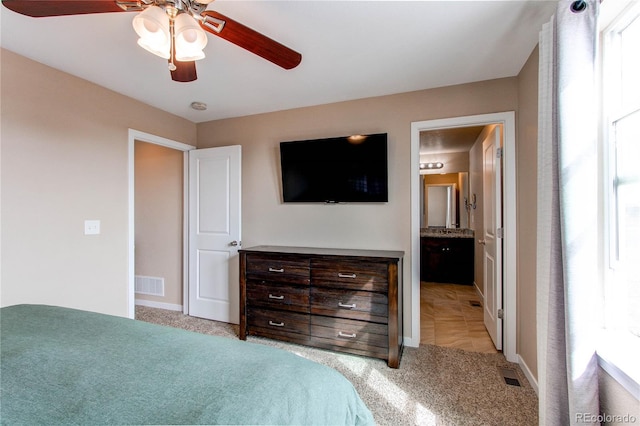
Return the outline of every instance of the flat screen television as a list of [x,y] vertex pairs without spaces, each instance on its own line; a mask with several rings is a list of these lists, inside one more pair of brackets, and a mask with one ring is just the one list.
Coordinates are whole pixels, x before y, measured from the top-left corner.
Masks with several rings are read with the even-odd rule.
[[280,142],[283,199],[284,203],[297,202],[319,202],[328,203],[351,202],[388,202],[388,193],[387,133],[361,135],[299,141]]

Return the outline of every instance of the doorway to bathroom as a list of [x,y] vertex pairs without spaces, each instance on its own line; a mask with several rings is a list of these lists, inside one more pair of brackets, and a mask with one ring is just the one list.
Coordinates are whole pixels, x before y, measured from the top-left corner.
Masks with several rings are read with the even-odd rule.
[[484,171],[483,146],[485,140],[495,139],[495,125],[446,128],[420,132],[420,180],[422,207],[420,230],[420,270],[421,344],[430,344],[476,352],[495,353],[497,349],[484,323],[484,304],[483,237],[485,204],[483,178],[492,178],[491,169]]
[[[515,116],[513,112],[500,113],[412,123],[412,257],[415,261],[412,270],[412,320],[413,336],[420,335],[420,342],[436,343],[438,326],[423,327],[423,321],[439,311],[444,315],[440,321],[440,330],[446,334],[438,340],[444,344],[470,350],[475,347],[484,351],[502,349],[508,360],[516,361],[515,343]],[[429,221],[429,185],[450,185],[445,198],[445,223]],[[439,278],[420,277],[426,260],[421,259],[421,253],[431,249],[427,271],[434,271],[434,258],[444,268]],[[459,334],[465,334],[474,340],[459,342]],[[445,312],[448,304],[457,314],[457,323],[451,312]],[[452,139],[465,133],[467,141]],[[492,339],[486,339],[488,328]],[[469,279],[469,267],[474,271]],[[441,180],[434,184],[433,179]]]

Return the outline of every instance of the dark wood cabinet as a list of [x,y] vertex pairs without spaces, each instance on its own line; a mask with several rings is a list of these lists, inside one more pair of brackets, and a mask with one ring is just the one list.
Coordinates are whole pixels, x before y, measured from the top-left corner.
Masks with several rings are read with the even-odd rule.
[[403,347],[401,278],[403,252],[392,251],[328,249],[269,246],[260,246],[240,250],[240,338],[245,341],[248,334],[333,350],[385,359],[390,367],[398,368]]
[[453,283],[471,285],[474,281],[474,238],[468,238],[423,237],[421,237],[421,249],[420,276],[422,281],[445,283]]

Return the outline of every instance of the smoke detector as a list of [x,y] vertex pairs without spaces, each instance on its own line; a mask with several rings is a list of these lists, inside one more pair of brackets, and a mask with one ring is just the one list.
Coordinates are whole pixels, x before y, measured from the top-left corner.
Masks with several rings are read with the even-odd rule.
[[206,110],[207,108],[207,104],[203,102],[199,102],[195,101],[190,104],[190,107],[195,110],[202,111]]

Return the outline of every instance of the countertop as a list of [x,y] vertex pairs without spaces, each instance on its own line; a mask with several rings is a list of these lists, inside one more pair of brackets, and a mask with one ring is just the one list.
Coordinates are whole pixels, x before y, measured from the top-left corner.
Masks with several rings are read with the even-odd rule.
[[421,228],[420,235],[422,237],[445,238],[474,238],[474,231],[471,229],[449,228]]

